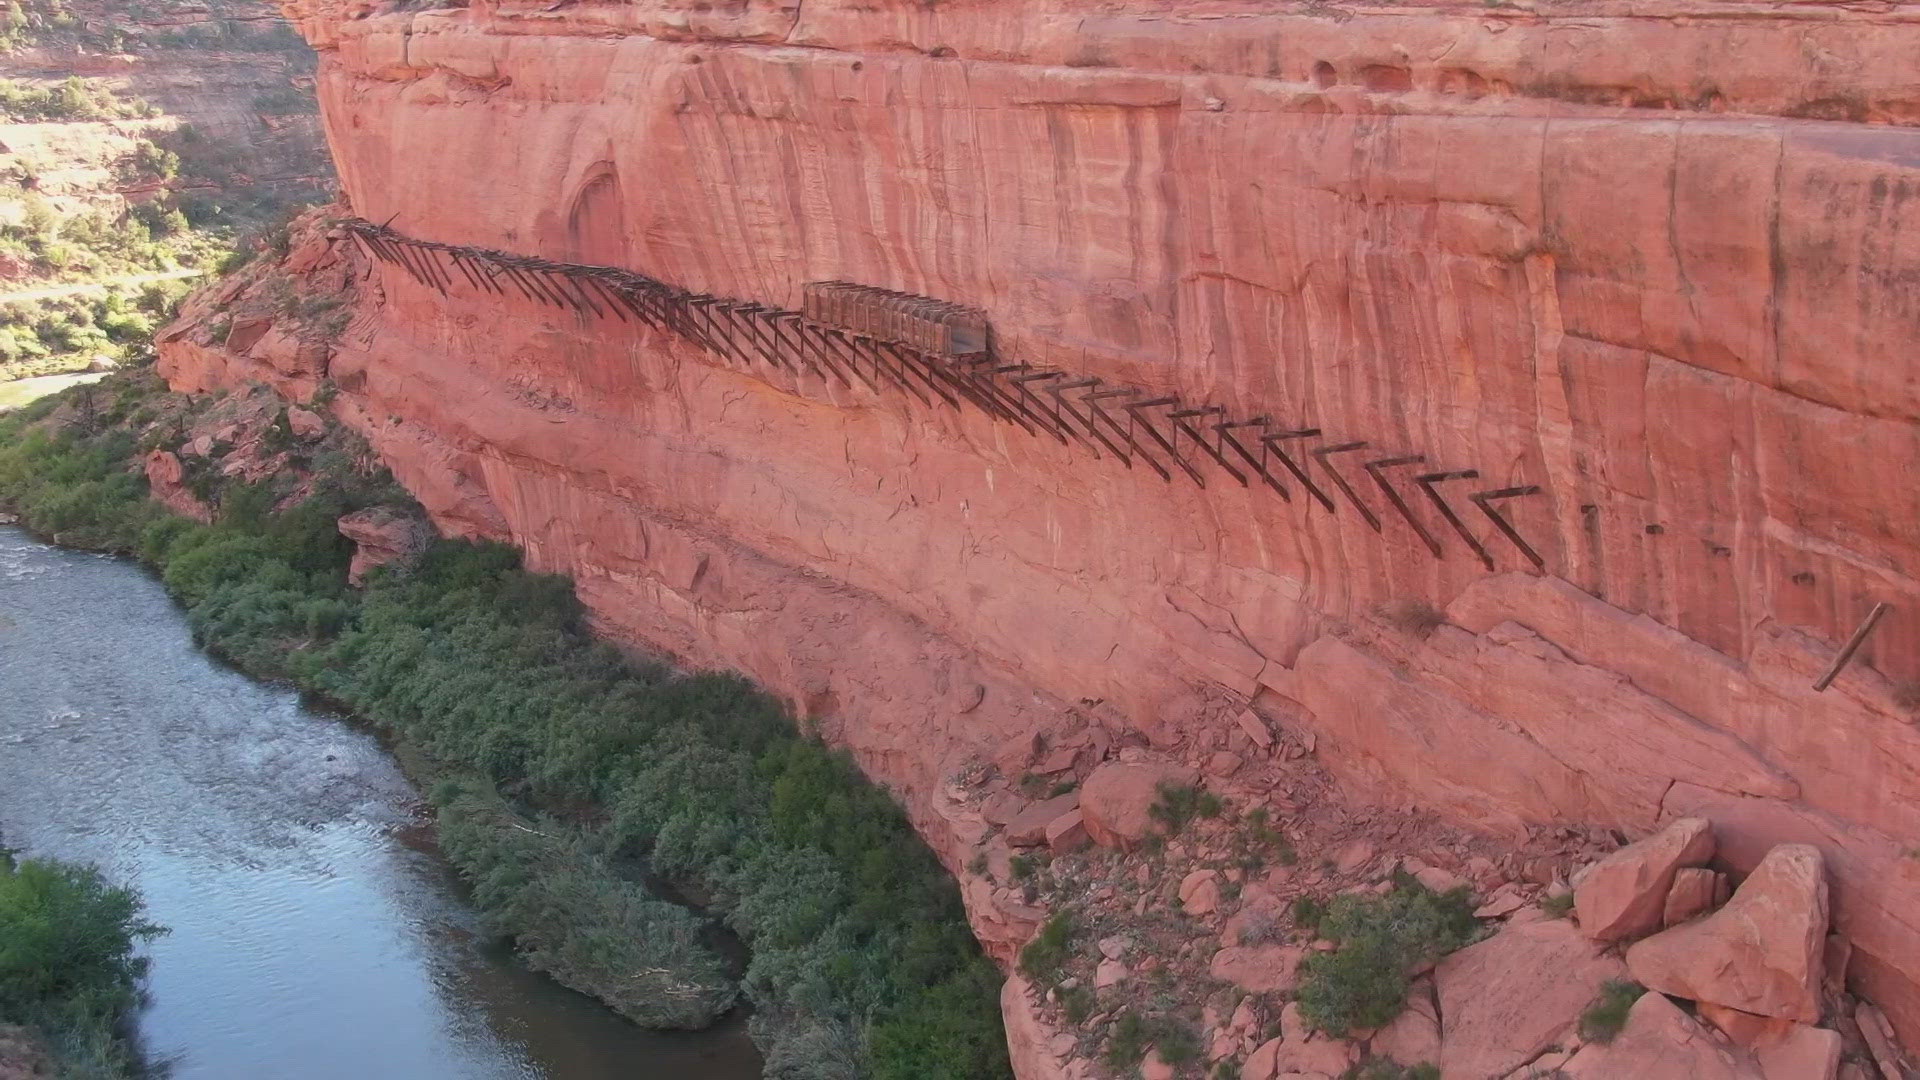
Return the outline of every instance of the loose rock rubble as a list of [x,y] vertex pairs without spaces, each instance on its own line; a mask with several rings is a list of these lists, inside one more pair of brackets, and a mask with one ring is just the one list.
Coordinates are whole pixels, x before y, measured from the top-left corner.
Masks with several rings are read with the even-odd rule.
[[[1322,1080],[1377,1074],[1358,1070],[1427,1066],[1444,1080],[1630,1077],[1634,1080],[1909,1080],[1900,1048],[1879,1012],[1845,993],[1846,941],[1830,933],[1828,888],[1821,852],[1805,845],[1779,845],[1738,886],[1716,867],[1713,823],[1686,817],[1624,847],[1605,833],[1558,827],[1504,844],[1449,828],[1418,813],[1346,805],[1297,739],[1255,718],[1271,744],[1240,738],[1232,768],[1203,768],[1136,744],[1094,754],[1031,740],[970,780],[961,794],[984,824],[966,886],[981,910],[1000,913],[1012,955],[1045,924],[1066,929],[1062,954],[1008,982],[1016,1071],[1021,1080],[1139,1077]],[[1339,895],[1381,894],[1408,884],[1469,895],[1481,937],[1436,963],[1417,966],[1398,1015],[1377,1030],[1314,1031],[1297,1002],[1311,957],[1339,948],[1315,933],[1315,912]]]

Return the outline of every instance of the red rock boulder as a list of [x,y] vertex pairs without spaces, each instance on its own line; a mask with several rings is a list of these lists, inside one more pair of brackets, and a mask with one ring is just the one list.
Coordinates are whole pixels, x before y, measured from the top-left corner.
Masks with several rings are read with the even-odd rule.
[[1660,993],[1643,994],[1630,1009],[1625,1026],[1608,1044],[1589,1044],[1561,1067],[1561,1075],[1575,1080],[1755,1080],[1758,1071],[1743,1056],[1721,1045],[1708,1031]]
[[1650,988],[1679,997],[1717,1004],[1764,1016],[1816,1022],[1820,1015],[1820,995],[1829,909],[1823,859],[1817,847],[1789,843],[1772,848],[1724,907],[1707,917],[1663,931],[1628,948],[1626,962],[1635,979]]
[[1625,975],[1623,966],[1568,922],[1555,919],[1508,926],[1493,937],[1447,956],[1434,973],[1441,1030],[1440,1066],[1445,1077],[1504,1076],[1562,1042],[1606,981]]
[[1715,843],[1710,823],[1702,818],[1676,819],[1659,833],[1615,851],[1590,868],[1575,886],[1575,913],[1582,930],[1596,941],[1619,941],[1661,930],[1665,905],[1679,869],[1704,866],[1714,855]]
[[1195,784],[1198,775],[1192,770],[1169,762],[1107,762],[1095,768],[1080,788],[1080,810],[1087,833],[1095,844],[1103,847],[1125,849],[1133,847],[1156,826],[1150,810],[1159,799],[1161,786],[1181,787]]
[[349,569],[348,583],[358,586],[374,568],[391,565],[408,566],[425,551],[434,536],[431,526],[416,515],[389,507],[373,507],[340,517],[337,523],[338,530],[357,545]]

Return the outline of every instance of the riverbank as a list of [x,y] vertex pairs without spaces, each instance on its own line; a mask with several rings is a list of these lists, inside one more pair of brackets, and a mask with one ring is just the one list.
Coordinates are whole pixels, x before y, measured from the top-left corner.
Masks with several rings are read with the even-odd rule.
[[133,890],[113,884],[92,867],[48,859],[17,860],[12,852],[0,846],[0,975],[0,1079],[9,1080],[47,1075],[93,1080],[117,1080],[138,1075],[140,1061],[126,1035],[129,1015],[139,1001],[148,960],[135,954],[138,945],[166,932],[143,918],[141,900]]
[[[249,671],[327,695],[445,766],[452,775],[433,791],[443,837],[489,919],[515,935],[530,962],[656,1026],[697,1026],[745,996],[771,1077],[999,1078],[1009,1072],[996,1002],[1000,977],[969,934],[955,887],[888,797],[840,755],[799,734],[777,702],[738,679],[635,662],[591,638],[567,581],[522,572],[516,554],[498,546],[434,543],[411,574],[376,573],[362,592],[344,583],[353,551],[334,526],[341,515],[400,497],[385,477],[360,470],[342,435],[290,436],[284,411],[265,423],[283,463],[255,483],[210,471],[191,454],[193,494],[211,520],[197,523],[150,503],[138,457],[184,449],[215,402],[188,402],[137,370],[0,420],[0,502],[33,530],[76,546],[134,554],[155,567],[186,611],[198,641]],[[632,866],[703,899],[752,952],[737,983],[701,934],[701,916],[645,893]],[[626,981],[657,968],[668,974],[652,986]]]

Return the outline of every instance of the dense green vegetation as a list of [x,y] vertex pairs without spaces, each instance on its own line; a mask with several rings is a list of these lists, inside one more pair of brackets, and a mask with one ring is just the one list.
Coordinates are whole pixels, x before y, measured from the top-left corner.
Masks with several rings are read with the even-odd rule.
[[135,1075],[136,1060],[120,1033],[128,1013],[137,1003],[147,961],[133,954],[137,943],[164,931],[143,921],[139,898],[129,889],[111,885],[94,868],[41,859],[16,860],[13,854],[0,847],[0,1024],[20,1025],[35,1033],[50,1051],[62,1076],[98,1080]]
[[76,75],[54,85],[37,85],[13,79],[0,79],[0,122],[79,121],[106,120],[157,115],[155,110],[147,103],[122,98],[94,86]]
[[[157,567],[203,643],[255,673],[288,678],[385,727],[453,782],[434,787],[448,849],[489,914],[547,969],[595,990],[595,971],[615,979],[631,960],[606,948],[609,933],[667,964],[688,988],[681,1020],[722,1007],[711,949],[633,888],[644,873],[700,900],[751,948],[740,982],[772,1077],[938,1080],[1005,1076],[1009,1070],[996,1002],[999,977],[970,936],[956,889],[887,794],[866,781],[847,758],[797,731],[776,700],[737,678],[633,661],[591,638],[568,581],[525,572],[509,548],[441,542],[410,575],[379,574],[363,592],[343,586],[348,549],[332,523],[345,509],[395,497],[381,477],[362,477],[340,462],[307,461],[322,477],[312,500],[279,514],[275,489],[208,486],[221,514],[212,526],[171,517],[144,498],[144,479],[128,465],[150,430],[177,430],[181,421],[145,374],[132,371],[0,419],[0,500],[33,528],[72,544],[135,554]],[[649,927],[641,941],[619,928]]]
[[74,370],[100,358],[119,363],[141,356],[149,344],[153,330],[170,318],[178,301],[191,282],[185,279],[129,287],[112,287],[96,293],[0,302],[0,381]]
[[1341,1037],[1354,1028],[1379,1028],[1403,1010],[1413,969],[1472,942],[1478,928],[1469,891],[1465,886],[1443,895],[1432,891],[1402,872],[1396,872],[1392,889],[1384,894],[1341,894],[1320,909],[1295,907],[1295,917],[1338,947],[1333,951],[1311,953],[1304,962],[1298,1000],[1303,1017],[1319,1029]]

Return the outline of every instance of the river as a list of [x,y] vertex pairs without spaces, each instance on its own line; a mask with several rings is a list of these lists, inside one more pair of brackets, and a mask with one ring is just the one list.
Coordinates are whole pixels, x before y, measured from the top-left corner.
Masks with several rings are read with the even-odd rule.
[[259,684],[210,660],[191,643],[184,617],[150,575],[128,561],[50,548],[17,529],[0,526],[0,837],[23,853],[88,861],[144,894],[149,918],[172,931],[151,943],[150,1002],[137,1019],[142,1049],[176,1080],[375,1080],[631,1078],[635,1080],[746,1080],[760,1075],[760,1062],[739,1022],[694,1035],[647,1033],[523,966],[483,936],[451,873],[431,847],[416,792],[372,735],[306,706],[290,691]]

